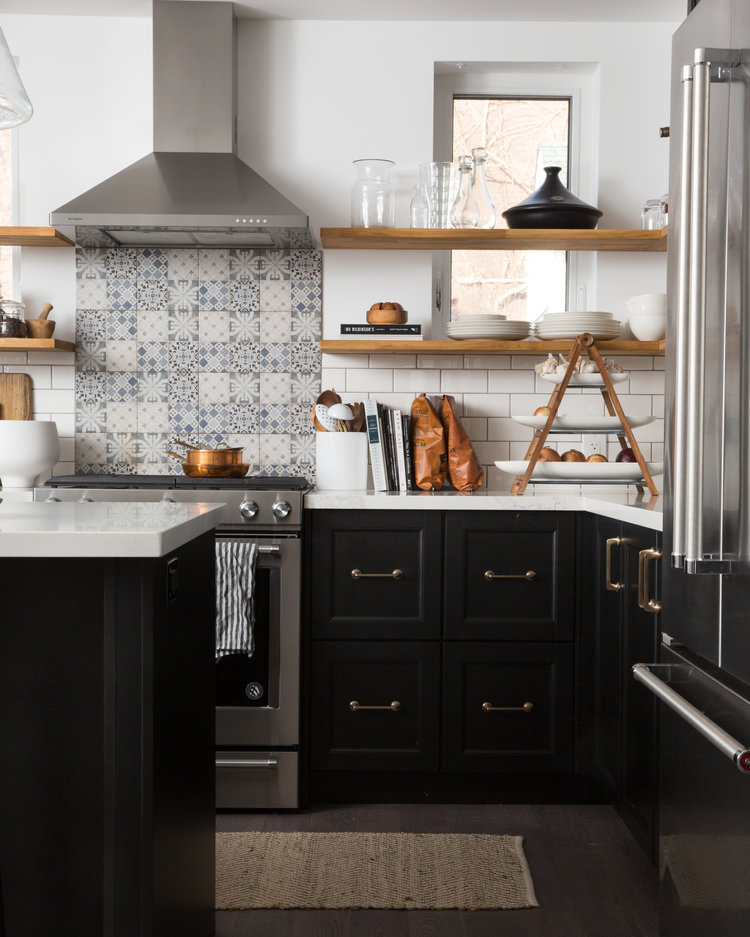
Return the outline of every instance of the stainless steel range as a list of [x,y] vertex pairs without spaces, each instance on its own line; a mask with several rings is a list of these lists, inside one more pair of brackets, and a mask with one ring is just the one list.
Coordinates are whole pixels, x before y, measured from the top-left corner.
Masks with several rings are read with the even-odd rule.
[[216,531],[217,541],[233,540],[254,541],[258,546],[254,580],[254,649],[251,656],[236,653],[216,658],[217,694],[216,726],[217,808],[235,809],[292,808],[299,806],[299,724],[301,585],[301,543],[303,496],[309,485],[305,478],[254,477],[234,479],[207,478],[197,479],[183,476],[85,475],[53,477],[33,493],[37,501],[51,500],[212,502],[224,504]]

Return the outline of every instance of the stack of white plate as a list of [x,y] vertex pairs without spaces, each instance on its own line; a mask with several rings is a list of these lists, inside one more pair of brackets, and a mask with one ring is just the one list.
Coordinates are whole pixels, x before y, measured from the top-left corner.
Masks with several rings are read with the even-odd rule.
[[584,332],[590,332],[596,340],[613,340],[619,338],[620,324],[610,312],[571,312],[545,313],[535,324],[535,335],[542,340],[549,340],[573,338]]
[[518,340],[528,337],[529,329],[528,322],[517,320],[508,320],[502,315],[488,314],[486,315],[464,315],[446,325],[446,333],[449,338],[457,340],[480,339],[503,340]]

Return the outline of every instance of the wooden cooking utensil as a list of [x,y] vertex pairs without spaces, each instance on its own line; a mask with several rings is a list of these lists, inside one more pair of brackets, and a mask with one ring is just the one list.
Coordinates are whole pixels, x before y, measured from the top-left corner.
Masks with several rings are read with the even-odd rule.
[[32,416],[32,380],[30,376],[22,373],[0,374],[0,419],[9,420],[30,420]]

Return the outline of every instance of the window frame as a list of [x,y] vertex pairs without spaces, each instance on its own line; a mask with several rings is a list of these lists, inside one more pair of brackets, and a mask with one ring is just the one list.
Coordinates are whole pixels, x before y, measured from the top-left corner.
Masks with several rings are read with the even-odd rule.
[[[435,63],[433,131],[433,159],[451,161],[453,153],[453,102],[455,97],[502,98],[552,98],[569,100],[569,153],[567,187],[586,202],[597,204],[597,168],[594,117],[598,88],[598,63],[536,63],[532,62],[480,63]],[[594,252],[567,252],[567,308],[594,308],[596,259]],[[432,335],[444,337],[445,323],[450,320],[450,251],[434,251],[433,255],[432,296]],[[499,213],[509,206],[498,206]]]

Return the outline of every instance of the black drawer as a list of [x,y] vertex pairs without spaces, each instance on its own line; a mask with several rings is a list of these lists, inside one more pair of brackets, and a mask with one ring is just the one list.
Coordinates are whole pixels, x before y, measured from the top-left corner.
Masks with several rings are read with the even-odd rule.
[[440,648],[437,642],[313,642],[311,674],[311,762],[313,768],[359,770],[434,770],[438,769]]
[[446,520],[445,599],[444,636],[451,640],[571,640],[574,633],[575,590],[574,566],[575,518],[571,515],[537,512],[494,512],[486,514],[473,511],[450,513]]
[[444,652],[443,741],[443,769],[448,770],[466,770],[571,771],[573,764],[573,644],[457,642],[446,646]]
[[440,637],[441,516],[439,512],[365,511],[312,512],[312,634],[314,638],[365,639],[392,638],[414,639]]

